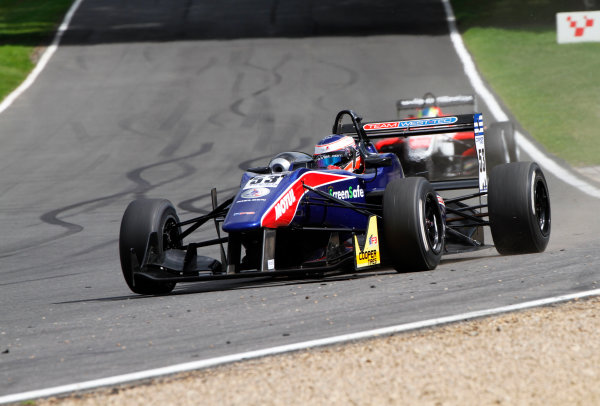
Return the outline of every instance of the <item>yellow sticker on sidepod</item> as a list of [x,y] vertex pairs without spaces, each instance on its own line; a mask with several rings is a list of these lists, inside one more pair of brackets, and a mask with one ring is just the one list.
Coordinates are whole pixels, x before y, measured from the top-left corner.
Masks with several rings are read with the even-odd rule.
[[369,219],[364,247],[363,249],[360,249],[356,235],[354,237],[355,257],[356,269],[364,268],[381,264],[380,263],[379,239],[378,235],[377,222],[376,216],[370,216]]

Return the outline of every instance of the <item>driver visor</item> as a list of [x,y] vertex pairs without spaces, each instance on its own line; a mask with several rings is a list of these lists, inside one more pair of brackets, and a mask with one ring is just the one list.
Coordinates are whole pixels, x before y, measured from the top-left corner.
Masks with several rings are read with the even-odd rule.
[[317,168],[325,169],[331,166],[338,166],[345,158],[344,154],[338,154],[324,155],[316,156],[315,159]]

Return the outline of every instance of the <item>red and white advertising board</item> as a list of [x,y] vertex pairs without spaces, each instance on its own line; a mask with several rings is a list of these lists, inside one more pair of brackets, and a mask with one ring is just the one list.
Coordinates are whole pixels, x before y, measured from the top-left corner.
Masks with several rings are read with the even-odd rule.
[[557,43],[590,42],[600,42],[600,11],[590,11],[588,12],[562,12],[556,14],[557,28]]

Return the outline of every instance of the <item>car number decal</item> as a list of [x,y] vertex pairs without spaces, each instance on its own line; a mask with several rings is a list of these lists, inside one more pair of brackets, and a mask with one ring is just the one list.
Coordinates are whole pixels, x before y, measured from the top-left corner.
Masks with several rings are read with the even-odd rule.
[[484,132],[483,119],[481,114],[474,114],[474,135],[478,161],[479,165],[479,188],[480,192],[487,192],[488,188],[488,183],[486,157],[485,153]]
[[253,178],[248,181],[244,187],[244,189],[255,188],[261,187],[262,188],[266,187],[271,188],[277,187],[281,181],[286,175],[282,174],[278,174],[276,175],[260,175]]

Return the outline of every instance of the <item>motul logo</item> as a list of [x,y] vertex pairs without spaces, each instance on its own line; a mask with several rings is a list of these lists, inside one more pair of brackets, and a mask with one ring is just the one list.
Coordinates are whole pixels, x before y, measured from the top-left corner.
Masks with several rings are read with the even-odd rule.
[[556,18],[557,22],[557,43],[585,42],[600,42],[600,11],[593,11],[591,12],[580,12],[558,13]]
[[293,189],[290,189],[280,200],[275,206],[275,220],[278,220],[293,204],[296,200],[295,194]]

